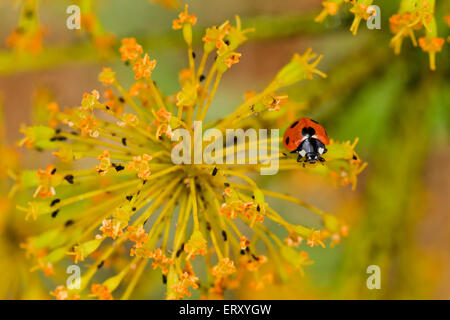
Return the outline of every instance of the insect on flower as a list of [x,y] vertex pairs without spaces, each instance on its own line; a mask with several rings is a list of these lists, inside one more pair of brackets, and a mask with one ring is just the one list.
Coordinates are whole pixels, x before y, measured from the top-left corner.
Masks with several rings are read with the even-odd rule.
[[[181,29],[187,48],[188,69],[183,70],[178,92],[166,96],[151,78],[158,66],[133,38],[124,39],[119,50],[123,60],[127,62],[137,81],[125,89],[110,68],[104,68],[98,78],[107,88],[103,97],[96,91],[83,96],[80,107],[61,111],[56,109],[51,113],[51,126],[32,126],[21,130],[26,136],[22,141],[27,147],[42,150],[55,150],[54,154],[65,161],[64,167],[38,171],[26,170],[17,178],[16,187],[39,189],[35,199],[29,200],[28,207],[19,205],[19,209],[35,219],[45,217],[51,220],[49,230],[28,240],[24,246],[32,255],[46,249],[41,265],[58,263],[69,256],[79,264],[88,259],[93,260],[82,274],[81,288],[75,289],[59,287],[52,293],[59,298],[96,298],[109,299],[117,296],[116,289],[122,287],[122,299],[128,299],[147,272],[161,272],[167,299],[179,299],[192,294],[191,290],[198,290],[202,297],[221,298],[225,290],[236,287],[245,273],[256,271],[264,261],[277,261],[281,269],[286,262],[298,270],[311,263],[304,252],[295,250],[282,241],[265,223],[269,220],[283,227],[291,239],[304,239],[311,246],[324,246],[328,235],[335,235],[341,224],[337,218],[296,198],[260,188],[247,174],[256,171],[262,164],[174,164],[171,158],[173,131],[180,127],[192,132],[194,121],[203,121],[213,101],[222,76],[242,60],[237,48],[245,42],[251,29],[243,29],[238,16],[234,26],[227,21],[219,27],[208,28],[205,34],[203,55],[198,66],[194,59],[192,44],[192,28],[198,19],[186,9],[173,24],[175,30]],[[216,121],[205,123],[202,127],[221,131],[238,126],[253,115],[252,105],[259,112],[277,112],[286,105],[287,96],[280,93],[281,89],[317,75],[325,77],[316,67],[321,58],[308,49],[303,55],[295,54],[262,91],[256,92],[227,116]],[[268,204],[266,197],[278,198],[304,206],[322,218],[321,230],[288,222]],[[310,129],[302,135],[308,138],[302,147],[309,162],[319,160],[329,141],[321,127],[305,118],[299,126]],[[339,167],[353,179],[362,162],[353,163],[354,145],[330,143],[327,163],[339,162]],[[299,170],[296,160],[282,158],[280,162],[282,170]],[[108,265],[117,274],[101,282],[102,272]],[[92,159],[93,165],[68,166],[84,158]],[[208,70],[206,62],[214,51],[216,56]],[[245,145],[247,154],[255,146]],[[197,268],[197,263],[204,264],[203,268]]]

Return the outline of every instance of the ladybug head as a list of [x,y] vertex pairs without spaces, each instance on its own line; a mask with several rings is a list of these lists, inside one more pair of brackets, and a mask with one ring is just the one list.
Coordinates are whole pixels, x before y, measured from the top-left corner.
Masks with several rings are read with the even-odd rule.
[[305,161],[310,163],[311,164],[312,164],[316,163],[319,159],[319,154],[316,152],[307,152],[305,156]]

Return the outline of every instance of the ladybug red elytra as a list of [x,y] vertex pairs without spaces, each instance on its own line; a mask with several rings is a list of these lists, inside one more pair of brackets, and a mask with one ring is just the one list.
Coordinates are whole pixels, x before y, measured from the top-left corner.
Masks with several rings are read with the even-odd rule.
[[301,118],[291,123],[284,134],[283,141],[284,146],[292,153],[298,153],[298,161],[308,162],[312,164],[316,163],[318,161],[323,162],[326,160],[320,156],[327,152],[327,150],[325,146],[329,144],[329,139],[325,130],[318,122],[308,118]]

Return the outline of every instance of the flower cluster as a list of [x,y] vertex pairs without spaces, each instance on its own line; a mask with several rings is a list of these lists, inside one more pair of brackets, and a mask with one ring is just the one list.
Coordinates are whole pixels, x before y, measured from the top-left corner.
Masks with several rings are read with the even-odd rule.
[[18,25],[15,29],[9,36],[6,41],[6,45],[20,53],[24,52],[28,52],[32,54],[38,54],[42,49],[42,39],[44,35],[44,29],[40,24],[37,10],[38,0],[23,0],[22,3]]
[[350,4],[349,11],[354,14],[354,19],[349,31],[356,35],[360,24],[362,20],[367,20],[375,13],[370,12],[369,8],[372,4],[374,0],[326,0],[322,2],[323,9],[315,19],[316,22],[323,22],[326,17],[330,15],[336,15],[344,2]]
[[[124,88],[110,68],[103,68],[98,80],[107,87],[103,95],[95,90],[84,95],[78,107],[61,111],[52,103],[47,124],[22,128],[24,135],[21,144],[39,150],[54,150],[53,154],[62,161],[61,165],[49,166],[44,170],[25,170],[16,177],[16,188],[36,190],[34,198],[18,208],[34,219],[46,217],[53,221],[47,231],[29,239],[23,246],[38,261],[37,268],[54,265],[71,255],[76,263],[90,260],[82,274],[81,288],[75,289],[57,287],[53,293],[58,299],[90,298],[112,299],[120,286],[123,300],[130,297],[149,263],[161,272],[168,299],[179,299],[192,294],[192,290],[199,290],[204,298],[222,298],[225,290],[237,288],[244,273],[255,273],[254,289],[282,279],[271,273],[261,274],[261,266],[272,259],[286,273],[283,266],[289,264],[291,273],[302,272],[302,267],[311,263],[306,252],[293,249],[303,238],[309,246],[324,246],[346,235],[344,224],[335,217],[296,198],[261,188],[247,175],[260,168],[261,164],[240,165],[224,164],[173,164],[171,157],[173,143],[170,138],[177,127],[192,131],[194,120],[203,120],[212,104],[223,74],[240,62],[241,54],[236,51],[247,39],[250,29],[243,29],[238,16],[235,25],[228,22],[207,29],[203,37],[203,54],[197,64],[192,43],[192,28],[198,19],[186,9],[173,23],[174,30],[181,29],[187,48],[188,68],[179,73],[180,90],[172,95],[165,95],[152,79],[153,72],[157,72],[156,63],[133,38],[123,39],[120,49],[121,58],[133,70],[136,82],[129,88]],[[204,128],[214,128],[223,132],[229,128],[237,128],[248,119],[267,112],[277,114],[280,109],[289,107],[288,97],[279,90],[317,75],[326,76],[316,68],[321,58],[308,49],[303,55],[295,54],[264,89],[249,95],[236,110],[224,118],[204,124]],[[341,184],[356,183],[356,176],[365,167],[354,151],[355,144],[333,142],[329,147],[325,165],[308,165],[304,168],[293,159],[279,154],[281,170],[308,170],[332,178],[335,171],[340,176],[334,179]],[[268,196],[299,204],[321,217],[321,230],[288,222],[267,203]],[[291,240],[283,242],[266,224],[267,219],[283,227]],[[101,267],[106,268],[116,258],[115,275],[99,283]],[[206,266],[203,272],[194,268],[193,260]],[[93,162],[79,162],[89,157]]]
[[409,37],[413,45],[417,47],[417,41],[414,33],[424,29],[425,35],[418,39],[421,49],[429,54],[430,66],[431,71],[436,69],[435,56],[436,52],[440,52],[444,43],[444,39],[437,36],[437,27],[434,15],[435,5],[435,1],[415,0],[402,0],[400,4],[399,11],[390,18],[390,26],[391,30],[395,35],[391,40],[391,47],[393,47],[396,54],[400,54],[402,43],[404,38]]
[[[430,67],[431,71],[436,69],[435,57],[436,53],[441,51],[444,44],[445,40],[437,36],[437,26],[434,15],[435,5],[435,0],[401,0],[399,7],[398,12],[390,17],[389,22],[391,31],[394,35],[390,42],[390,46],[394,49],[395,54],[400,54],[401,49],[404,38],[409,37],[414,46],[420,45],[421,49],[429,54]],[[355,17],[350,29],[355,36],[362,20],[368,20],[373,14],[369,9],[374,0],[327,0],[322,2],[324,8],[315,19],[316,22],[321,22],[329,15],[336,15],[339,9],[344,2],[349,2],[352,7],[348,10],[353,13]],[[424,30],[424,36],[416,40],[415,32]]]

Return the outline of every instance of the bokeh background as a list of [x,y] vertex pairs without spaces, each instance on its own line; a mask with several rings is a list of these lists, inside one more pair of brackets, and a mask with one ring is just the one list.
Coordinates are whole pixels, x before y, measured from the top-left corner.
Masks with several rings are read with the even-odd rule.
[[[289,193],[345,219],[352,228],[349,237],[337,247],[307,249],[314,264],[305,268],[306,274],[287,285],[273,285],[256,292],[244,286],[230,297],[249,299],[450,299],[450,151],[449,144],[450,70],[448,42],[437,56],[437,71],[429,71],[427,54],[416,48],[406,38],[401,55],[395,56],[388,43],[392,35],[389,29],[389,17],[397,11],[398,1],[375,1],[381,8],[381,30],[368,30],[363,22],[357,35],[353,36],[349,30],[353,16],[344,10],[321,24],[314,22],[314,18],[321,9],[321,0],[283,0],[221,1],[191,0],[188,4],[199,20],[195,33],[198,50],[204,26],[217,25],[239,14],[245,27],[254,27],[256,31],[242,48],[241,62],[225,75],[209,115],[212,119],[229,113],[243,100],[244,90],[260,90],[291,57],[294,52],[303,52],[309,47],[325,56],[318,68],[328,73],[328,78],[305,82],[287,90],[290,100],[304,104],[304,111],[296,116],[306,115],[321,122],[332,139],[343,141],[359,138],[357,150],[368,166],[360,176],[356,190],[352,192],[351,187],[336,187],[318,177],[299,171],[258,179],[265,188]],[[115,51],[99,50],[88,33],[66,29],[66,7],[76,1],[39,1],[39,19],[45,30],[42,53],[34,56],[22,56],[5,47],[5,40],[18,24],[21,1],[0,1],[0,90],[3,110],[2,159],[12,167],[43,168],[50,158],[50,154],[29,151],[14,145],[21,137],[19,130],[21,124],[39,121],[39,106],[55,99],[61,107],[78,105],[84,92],[102,88],[96,77],[104,65],[111,66],[126,85],[132,82],[132,76]],[[178,12],[146,0],[96,0],[94,10],[105,33],[115,35],[116,39],[135,37],[159,64],[153,77],[163,92],[170,93],[178,91],[177,72],[187,64],[182,37],[170,27]],[[31,266],[19,244],[40,228],[39,223],[25,222],[24,217],[8,206],[6,198],[11,184],[7,176],[2,174],[0,217],[0,299],[47,298],[56,284],[38,272],[29,272]],[[308,212],[283,202],[269,201],[288,221],[308,220]],[[443,17],[450,12],[450,3],[437,0],[436,17],[441,37],[447,38],[449,29]],[[381,290],[368,290],[366,267],[377,264],[381,269]],[[144,299],[158,297],[158,293],[142,285],[134,297]],[[146,281],[155,281],[150,274]]]

